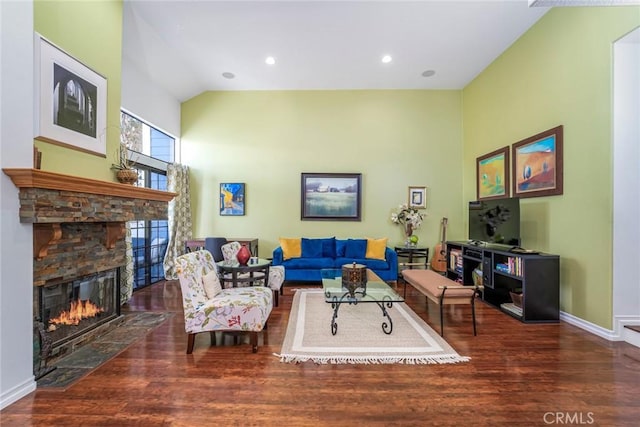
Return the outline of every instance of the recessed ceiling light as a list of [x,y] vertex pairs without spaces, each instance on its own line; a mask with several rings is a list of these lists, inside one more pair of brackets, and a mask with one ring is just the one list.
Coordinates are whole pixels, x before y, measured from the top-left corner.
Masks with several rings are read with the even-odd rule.
[[423,78],[424,77],[430,77],[436,74],[434,70],[427,70],[422,73]]
[[276,61],[274,57],[270,56],[269,56],[265,59],[265,63],[269,65],[274,65]]
[[389,55],[384,55],[381,60],[384,63],[390,63],[392,61],[392,57]]
[[223,71],[222,76],[227,79],[231,79],[235,78],[235,75],[233,73],[229,72],[224,72]]

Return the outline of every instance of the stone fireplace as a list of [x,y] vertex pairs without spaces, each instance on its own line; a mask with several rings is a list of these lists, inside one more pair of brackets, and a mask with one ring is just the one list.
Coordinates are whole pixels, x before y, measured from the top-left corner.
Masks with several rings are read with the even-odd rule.
[[47,362],[74,350],[110,325],[118,324],[121,319],[120,306],[121,270],[126,262],[126,221],[167,219],[168,201],[175,197],[173,193],[111,182],[101,181],[31,169],[2,169],[19,189],[20,209],[20,222],[33,224],[33,257],[34,370],[37,377],[44,375]]

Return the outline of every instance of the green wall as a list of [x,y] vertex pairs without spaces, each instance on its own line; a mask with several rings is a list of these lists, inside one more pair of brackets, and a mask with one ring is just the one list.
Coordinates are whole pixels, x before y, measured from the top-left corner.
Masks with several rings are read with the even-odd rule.
[[522,234],[524,247],[561,255],[561,310],[608,329],[612,326],[612,43],[640,24],[640,8],[634,7],[554,8],[464,89],[464,183],[463,200],[475,197],[475,159],[481,155],[559,125],[564,125],[564,195],[558,196],[522,199]]
[[[408,199],[408,186],[428,186],[428,216],[418,233],[421,243],[433,247],[439,238],[440,218],[449,217],[452,230],[461,238],[462,211],[460,200],[462,189],[462,107],[460,91],[259,91],[253,92],[206,92],[182,104],[182,162],[191,167],[194,236],[259,237],[261,256],[270,256],[280,237],[317,237],[328,236],[349,237],[389,237],[391,245],[403,240],[401,228],[389,221],[390,211]],[[300,220],[300,184],[302,172],[332,172],[363,173],[362,222],[306,221]],[[220,182],[246,182],[246,216],[218,216]]]
[[39,0],[34,2],[34,30],[64,50],[73,57],[102,75],[107,79],[107,130],[100,130],[107,140],[106,158],[36,140],[35,144],[42,152],[42,169],[55,172],[115,182],[114,172],[110,169],[115,160],[115,155],[119,142],[119,122],[121,91],[122,12],[122,0],[108,1],[92,1],[88,2],[70,1]]

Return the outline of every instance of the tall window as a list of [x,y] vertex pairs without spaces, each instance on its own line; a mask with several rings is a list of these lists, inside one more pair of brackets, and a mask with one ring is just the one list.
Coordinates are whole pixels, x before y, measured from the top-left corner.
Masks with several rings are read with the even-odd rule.
[[[174,162],[175,148],[175,139],[125,112],[121,112],[121,138],[126,144],[130,151],[130,158],[136,162],[135,167],[138,171],[139,180],[135,185],[160,190],[167,190],[166,168],[168,163]],[[151,221],[133,221],[129,223],[131,230],[134,261],[134,290],[150,285],[164,278],[163,262],[168,241],[168,224],[166,220],[155,220]]]

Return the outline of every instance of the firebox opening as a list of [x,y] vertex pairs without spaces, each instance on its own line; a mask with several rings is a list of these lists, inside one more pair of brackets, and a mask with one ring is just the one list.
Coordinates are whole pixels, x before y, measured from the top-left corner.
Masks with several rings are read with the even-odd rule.
[[48,286],[38,286],[39,292],[39,319],[42,323],[54,348],[66,342],[82,335],[102,324],[120,315],[119,293],[120,273],[120,267],[110,270],[82,277],[69,282]]

